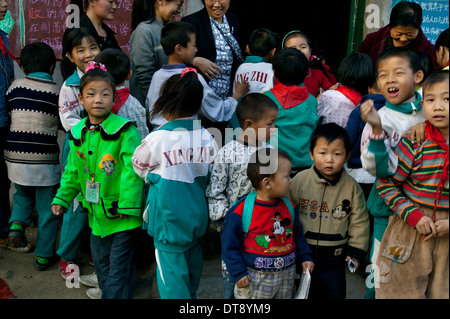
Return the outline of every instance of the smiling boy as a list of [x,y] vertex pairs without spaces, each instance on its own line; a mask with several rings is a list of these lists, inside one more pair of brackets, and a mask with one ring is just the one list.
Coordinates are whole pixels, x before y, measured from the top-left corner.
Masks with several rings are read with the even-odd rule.
[[328,123],[317,128],[312,135],[310,145],[310,156],[314,163],[310,168],[299,173],[294,177],[289,197],[299,208],[300,221],[303,227],[306,239],[313,252],[315,267],[312,275],[309,299],[345,299],[346,295],[345,263],[351,261],[358,267],[359,263],[364,260],[369,244],[369,217],[363,192],[359,184],[345,171],[344,166],[350,155],[350,138],[345,129],[334,123]]
[[[424,74],[420,67],[420,59],[414,51],[404,48],[394,48],[384,52],[379,58],[376,73],[378,87],[386,100],[386,105],[377,111],[370,100],[361,105],[361,116],[367,123],[363,131],[361,141],[361,161],[364,169],[374,176],[384,178],[393,175],[397,168],[398,159],[393,151],[400,141],[404,133],[408,131],[414,126],[426,120],[421,103],[421,96],[415,89],[417,84],[423,81]],[[389,218],[393,213],[379,196],[374,185],[367,201],[368,210],[374,217],[373,241],[371,251],[371,263],[376,264],[376,258],[380,242],[388,223]],[[374,288],[368,288],[366,298],[374,298]]]

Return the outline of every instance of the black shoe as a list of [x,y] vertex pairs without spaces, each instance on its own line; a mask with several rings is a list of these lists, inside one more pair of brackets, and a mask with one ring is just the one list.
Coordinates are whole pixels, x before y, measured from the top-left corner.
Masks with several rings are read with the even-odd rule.
[[34,266],[37,270],[42,271],[47,269],[52,265],[54,264],[57,259],[55,256],[47,258],[48,257],[40,257],[38,256],[35,261]]

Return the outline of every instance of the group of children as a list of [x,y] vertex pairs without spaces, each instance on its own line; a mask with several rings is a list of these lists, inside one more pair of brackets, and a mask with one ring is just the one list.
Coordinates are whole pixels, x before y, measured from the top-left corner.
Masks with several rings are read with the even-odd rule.
[[[131,76],[128,55],[114,49],[100,50],[94,38],[82,29],[74,29],[64,35],[63,50],[76,69],[59,90],[52,80],[56,60],[49,47],[40,43],[29,44],[22,50],[20,62],[26,78],[13,82],[6,95],[11,117],[11,125],[5,152],[9,175],[16,188],[9,238],[2,240],[1,245],[23,253],[31,249],[24,232],[35,205],[39,216],[35,267],[46,270],[58,256],[61,275],[70,276],[83,229],[87,223],[91,230],[90,242],[95,269],[94,284],[87,294],[93,298],[132,298],[136,272],[134,250],[138,230],[143,227],[154,240],[158,289],[161,298],[195,298],[202,272],[202,238],[211,223],[221,233],[224,298],[294,298],[297,277],[308,271],[312,274],[309,299],[342,299],[346,297],[345,267],[359,267],[370,247],[376,289],[367,293],[378,298],[448,298],[448,98],[449,70],[435,72],[424,81],[419,56],[409,49],[395,48],[382,53],[375,67],[369,57],[360,53],[352,53],[343,60],[339,69],[339,83],[332,83],[328,71],[311,68],[309,40],[303,32],[293,31],[284,38],[281,50],[276,50],[275,36],[267,29],[254,31],[247,48],[248,57],[237,71],[233,96],[221,99],[191,65],[196,52],[196,32],[187,22],[170,22],[162,29],[161,44],[169,58],[168,64],[154,74],[144,107],[123,86]],[[201,118],[219,122],[229,120],[235,134],[221,148],[222,137],[215,136],[201,125]],[[62,155],[64,172],[61,176],[57,141],[59,120],[67,134]],[[426,122],[416,130],[425,129],[424,143],[417,143],[404,136],[414,125]],[[368,182],[354,178],[350,172],[365,170],[373,176]],[[62,213],[61,239],[56,254],[54,250]],[[363,184],[374,185],[369,195]],[[346,168],[351,155],[356,160]],[[423,97],[416,90],[423,85]],[[351,113],[358,105],[360,114]]]

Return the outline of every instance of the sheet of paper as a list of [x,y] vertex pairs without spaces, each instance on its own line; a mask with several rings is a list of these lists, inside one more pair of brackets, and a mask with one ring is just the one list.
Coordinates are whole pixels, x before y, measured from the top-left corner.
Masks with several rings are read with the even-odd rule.
[[307,299],[309,291],[311,279],[311,276],[308,269],[307,268],[306,273],[303,273],[301,277],[299,287],[295,297],[295,299]]

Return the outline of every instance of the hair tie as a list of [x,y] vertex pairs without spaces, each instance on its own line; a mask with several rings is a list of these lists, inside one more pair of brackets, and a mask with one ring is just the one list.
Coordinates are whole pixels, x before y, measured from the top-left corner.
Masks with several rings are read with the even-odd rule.
[[195,68],[187,67],[186,68],[182,70],[181,75],[182,78],[186,73],[190,72],[194,72],[197,76],[198,78],[198,73],[196,69]]
[[291,35],[295,33],[303,33],[302,31],[298,30],[295,30],[288,32],[283,39],[282,44],[282,49],[286,48],[285,47],[285,42],[287,38]]
[[88,66],[87,68],[86,66],[85,73],[86,73],[91,70],[98,69],[100,69],[104,71],[107,71],[106,67],[103,64],[92,61]]

